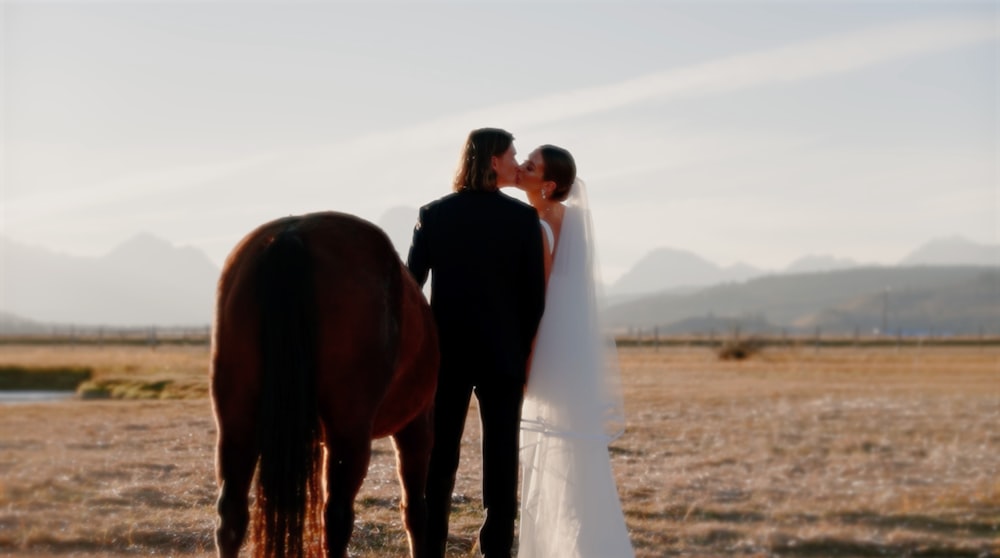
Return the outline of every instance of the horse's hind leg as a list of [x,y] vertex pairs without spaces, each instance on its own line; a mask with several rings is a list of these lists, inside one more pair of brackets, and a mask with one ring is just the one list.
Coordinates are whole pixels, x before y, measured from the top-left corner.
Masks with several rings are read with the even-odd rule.
[[255,413],[257,393],[254,368],[250,363],[238,361],[234,363],[226,347],[221,346],[216,348],[213,359],[212,386],[213,409],[217,424],[216,471],[219,493],[217,503],[218,521],[215,538],[219,558],[236,558],[245,538],[249,521],[248,496],[259,454],[255,432]]
[[393,436],[397,459],[397,469],[402,489],[401,510],[408,537],[412,558],[422,558],[426,552],[426,524],[427,514],[426,501],[424,496],[432,443],[433,439],[431,412],[429,411],[420,415]]
[[243,424],[224,425],[220,420],[217,453],[217,472],[220,492],[217,504],[219,522],[216,532],[216,544],[220,558],[236,558],[245,537],[249,520],[248,495],[257,460],[257,451],[252,432],[254,431]]
[[346,558],[348,543],[352,534],[354,518],[354,500],[366,475],[371,453],[370,429],[359,429],[349,436],[335,436],[327,435],[326,477],[327,481],[327,498],[325,512],[325,526],[328,557],[333,558]]

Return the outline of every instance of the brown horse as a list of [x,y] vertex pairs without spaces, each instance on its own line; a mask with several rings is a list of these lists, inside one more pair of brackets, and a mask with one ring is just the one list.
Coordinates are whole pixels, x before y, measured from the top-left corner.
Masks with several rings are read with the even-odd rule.
[[432,438],[431,418],[439,357],[436,330],[428,304],[384,233],[373,225],[353,216],[330,212],[280,219],[263,225],[244,238],[227,259],[219,283],[212,356],[211,389],[218,432],[216,464],[219,485],[217,543],[219,557],[237,557],[251,519],[247,494],[257,473],[251,532],[255,556],[345,556],[354,521],[353,503],[368,469],[372,439],[392,435],[402,490],[401,507],[412,556],[422,555],[425,509],[423,495]]

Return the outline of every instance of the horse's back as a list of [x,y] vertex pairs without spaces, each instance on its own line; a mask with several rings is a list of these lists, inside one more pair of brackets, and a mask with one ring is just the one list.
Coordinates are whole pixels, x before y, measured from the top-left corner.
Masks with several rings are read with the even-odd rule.
[[259,295],[259,276],[260,264],[265,252],[279,234],[291,231],[303,241],[309,253],[317,299],[317,311],[321,323],[342,323],[346,321],[343,310],[387,303],[385,298],[391,276],[399,273],[398,259],[387,236],[374,225],[354,216],[333,212],[324,212],[278,219],[262,225],[243,238],[227,259],[220,279],[216,313],[217,319],[230,321],[219,325],[253,329],[259,326],[259,311],[255,303]]

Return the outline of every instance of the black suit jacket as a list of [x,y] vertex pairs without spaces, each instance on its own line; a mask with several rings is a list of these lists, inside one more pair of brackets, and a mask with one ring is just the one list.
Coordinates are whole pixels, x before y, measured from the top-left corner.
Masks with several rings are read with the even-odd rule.
[[476,384],[489,374],[500,374],[523,380],[533,340],[544,309],[545,287],[541,233],[538,216],[532,207],[499,192],[462,191],[444,197],[421,208],[406,265],[422,287],[431,271],[431,304],[439,331],[443,376],[455,373],[466,374]]

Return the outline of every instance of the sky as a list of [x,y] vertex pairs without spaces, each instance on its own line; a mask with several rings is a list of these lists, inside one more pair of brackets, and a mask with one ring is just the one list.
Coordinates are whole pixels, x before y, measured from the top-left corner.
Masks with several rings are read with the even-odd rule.
[[474,127],[501,127],[513,132],[520,161],[537,145],[551,143],[570,149],[589,188],[604,279],[612,283],[647,253],[661,246],[690,251],[722,266],[740,262],[775,271],[806,255],[820,254],[891,265],[931,238],[959,236],[978,243],[1000,243],[1000,2],[768,2],[731,0],[727,2],[389,2],[70,2],[4,1],[1,5],[0,237],[80,256],[100,256],[137,233],[148,232],[179,246],[199,247],[218,265],[241,237],[265,221],[290,214],[336,209],[378,222],[391,210],[413,209],[448,193],[465,137]]

